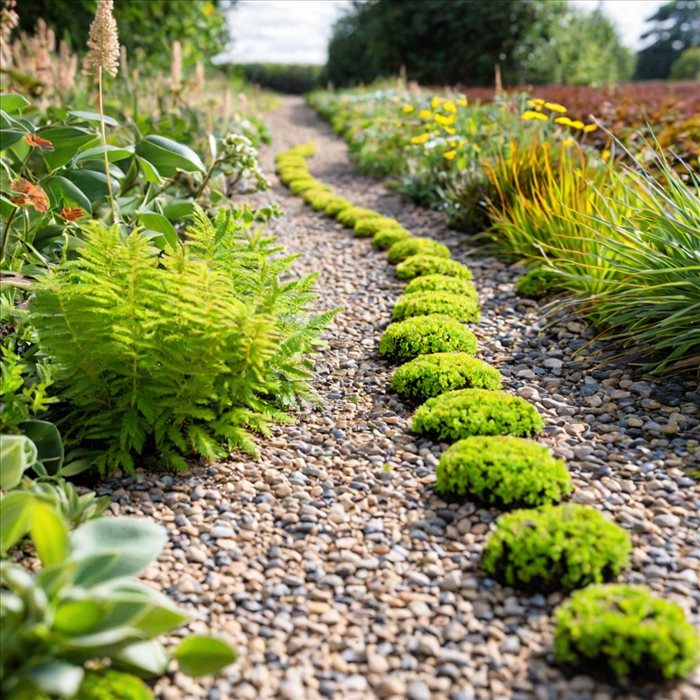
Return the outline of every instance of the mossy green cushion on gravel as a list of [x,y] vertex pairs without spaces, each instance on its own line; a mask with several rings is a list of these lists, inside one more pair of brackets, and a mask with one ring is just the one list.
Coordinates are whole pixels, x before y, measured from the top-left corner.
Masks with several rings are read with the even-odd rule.
[[321,191],[327,191],[330,189],[319,181],[311,178],[293,179],[289,184],[289,189],[293,194],[300,195],[307,190],[313,189]]
[[632,548],[629,535],[624,529],[604,517],[602,513],[592,507],[571,503],[555,506],[545,506],[536,510],[518,510],[500,517],[497,522],[497,527],[488,540],[483,559],[483,567],[487,572],[506,584],[540,590],[575,589],[594,583],[599,583],[619,575],[627,565]]
[[390,228],[386,229],[382,229],[373,235],[372,242],[373,247],[380,250],[385,250],[391,247],[395,243],[406,238],[410,237],[411,234],[406,230],[402,228]]
[[447,315],[463,322],[478,322],[480,315],[479,301],[472,297],[455,295],[446,292],[430,291],[425,291],[402,296],[397,299],[393,308],[392,316],[393,320],[401,320],[411,317],[435,314]]
[[378,212],[368,209],[357,207],[350,207],[352,208],[342,210],[337,216],[337,220],[346,227],[353,228],[360,219],[367,218],[378,218],[381,216]]
[[539,434],[544,426],[542,418],[533,405],[519,397],[510,395],[504,392],[473,388],[451,391],[430,399],[416,410],[411,428],[414,433],[429,435],[440,440],[453,441],[474,435],[512,435],[524,437]]
[[645,587],[620,584],[591,585],[575,593],[555,611],[554,653],[559,662],[580,666],[583,671],[609,671],[618,677],[634,681],[643,680],[658,681],[684,677],[693,671],[700,660],[700,636],[678,604],[658,597]]
[[302,195],[304,200],[316,211],[323,210],[330,200],[334,198],[334,196],[331,192],[324,190],[313,189],[311,190],[306,190]]
[[475,336],[458,321],[452,318],[444,316],[421,316],[390,324],[382,336],[379,346],[379,354],[400,362],[412,359],[419,355],[440,352],[459,351],[474,355],[477,348],[477,342]]
[[355,235],[359,237],[371,237],[380,230],[387,229],[402,229],[401,225],[394,219],[386,217],[380,217],[364,218],[360,219],[355,223],[354,228]]
[[139,678],[127,673],[110,669],[105,669],[100,671],[88,670],[85,674],[79,690],[73,700],[153,700],[154,696],[150,688]]
[[472,387],[496,390],[501,386],[501,376],[499,370],[464,352],[442,352],[425,355],[421,355],[399,367],[392,376],[391,385],[396,392],[410,399],[422,401],[452,390]]
[[404,280],[409,280],[424,275],[429,275],[438,274],[462,278],[468,280],[472,278],[472,274],[468,268],[460,263],[452,259],[429,255],[416,255],[410,257],[398,264],[395,270],[396,278]]
[[329,216],[337,216],[341,212],[345,210],[353,207],[352,203],[348,200],[341,197],[336,197],[328,203],[324,209],[324,213]]
[[557,503],[570,494],[572,490],[571,478],[563,461],[555,458],[547,447],[528,439],[511,436],[473,436],[459,441],[448,448],[441,456],[436,469],[436,489],[442,493],[449,493],[461,496],[468,495],[487,503],[502,506],[522,506],[535,507]]
[[442,258],[450,258],[450,252],[448,247],[432,239],[414,236],[394,243],[388,250],[388,259],[390,263],[396,264],[410,257],[417,255],[427,255]]
[[467,296],[478,300],[478,295],[475,287],[472,281],[459,277],[455,277],[444,275],[433,274],[416,277],[409,282],[404,290],[404,294],[411,294],[419,292],[432,291],[439,291]]

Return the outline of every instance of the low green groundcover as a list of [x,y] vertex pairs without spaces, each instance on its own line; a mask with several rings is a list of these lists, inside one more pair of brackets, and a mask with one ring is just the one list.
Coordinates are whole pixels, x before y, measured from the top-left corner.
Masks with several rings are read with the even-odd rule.
[[75,700],[152,700],[154,696],[150,688],[140,679],[130,674],[109,669],[98,671],[90,671],[86,673]]
[[341,212],[354,207],[350,201],[338,196],[337,196],[329,202],[324,209],[324,213],[329,216],[335,217]]
[[395,303],[392,314],[393,320],[402,320],[410,317],[439,314],[444,314],[466,323],[479,321],[480,315],[479,301],[471,297],[458,295],[445,292],[432,291],[418,292],[400,297]]
[[470,354],[475,354],[477,347],[476,337],[458,321],[452,318],[444,316],[421,316],[390,324],[380,340],[379,349],[380,354],[393,360],[401,362],[412,359],[419,355],[438,352],[460,351]]
[[646,587],[621,584],[592,585],[575,593],[555,611],[554,653],[560,662],[574,664],[594,673],[602,671],[611,672],[620,678],[658,681],[679,678],[691,673],[700,660],[700,634],[688,621],[682,608],[677,604],[654,596]]
[[459,441],[451,446],[441,455],[436,471],[436,489],[442,493],[450,493],[460,496],[469,495],[489,504],[504,506],[523,506],[534,507],[556,503],[570,494],[572,490],[571,478],[563,461],[555,458],[547,447],[528,439],[511,436],[473,436]]
[[558,278],[556,273],[541,266],[538,266],[531,269],[517,280],[516,285],[516,292],[520,295],[537,299],[545,296],[549,293],[557,288],[557,284]]
[[441,352],[425,355],[421,355],[399,367],[393,374],[391,385],[396,392],[410,399],[421,401],[453,390],[472,387],[496,390],[501,387],[501,376],[499,371],[485,362],[463,352]]
[[376,217],[359,219],[355,224],[354,229],[355,235],[359,237],[371,237],[379,231],[385,229],[401,229],[399,222],[391,218],[378,216]]
[[385,250],[391,247],[395,243],[406,238],[410,237],[411,234],[406,230],[402,228],[390,228],[386,229],[382,229],[373,235],[372,242],[373,247],[380,250]]
[[346,227],[353,228],[360,219],[367,218],[377,218],[381,216],[379,213],[373,210],[357,207],[350,207],[352,208],[342,210],[337,216],[337,220]]
[[327,190],[315,189],[303,191],[302,195],[303,199],[316,211],[323,210],[325,207],[335,196]]
[[518,510],[499,518],[496,529],[490,537],[484,553],[483,564],[485,570],[506,584],[540,590],[573,589],[615,578],[627,565],[632,548],[629,535],[623,528],[604,517],[602,513],[592,507],[571,503],[561,505],[544,506],[536,510]]
[[415,255],[410,257],[398,264],[395,270],[396,278],[404,280],[409,280],[424,275],[430,275],[437,274],[455,277],[470,280],[473,276],[467,267],[456,261],[451,259],[432,255]]
[[430,399],[416,410],[411,428],[414,433],[427,435],[444,441],[454,441],[474,435],[512,435],[524,437],[539,434],[544,426],[542,418],[534,406],[520,397],[510,395],[504,392],[473,388],[469,388],[449,392]]
[[388,249],[388,259],[390,263],[396,264],[410,257],[417,255],[428,255],[443,258],[450,258],[450,252],[448,247],[443,244],[429,238],[417,237],[412,237],[397,242]]
[[463,278],[437,274],[418,276],[411,280],[407,285],[403,294],[411,294],[419,292],[432,291],[438,291],[467,296],[478,300],[478,295],[475,287],[472,281]]
[[288,185],[290,190],[293,194],[300,195],[306,191],[312,189],[322,191],[328,191],[328,187],[319,181],[311,177],[302,178],[293,180]]

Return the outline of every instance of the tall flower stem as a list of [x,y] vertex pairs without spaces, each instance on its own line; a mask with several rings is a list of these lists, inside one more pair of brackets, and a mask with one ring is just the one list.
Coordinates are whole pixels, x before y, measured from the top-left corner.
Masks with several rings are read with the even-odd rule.
[[100,117],[100,122],[102,142],[104,153],[104,158],[105,172],[108,192],[114,224],[118,221],[115,202],[112,188],[108,154],[107,152],[106,131],[104,116],[103,99],[102,72],[102,68],[98,65],[97,70],[98,96],[98,109]]

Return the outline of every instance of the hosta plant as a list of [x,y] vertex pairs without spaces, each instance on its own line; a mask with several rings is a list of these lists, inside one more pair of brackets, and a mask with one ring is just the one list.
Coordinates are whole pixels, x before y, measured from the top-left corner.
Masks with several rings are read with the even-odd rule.
[[420,316],[393,323],[386,329],[380,341],[379,348],[379,354],[398,362],[410,360],[419,355],[441,352],[460,351],[472,355],[476,353],[477,343],[475,336],[456,320],[446,316]]
[[409,257],[398,264],[395,270],[395,274],[398,279],[405,280],[411,280],[416,277],[435,274],[456,277],[468,280],[472,279],[472,275],[469,269],[462,264],[449,258],[432,255],[419,255]]
[[480,311],[478,300],[473,297],[438,291],[425,291],[401,296],[396,300],[392,313],[392,318],[399,321],[411,317],[430,315],[445,315],[466,323],[474,323],[479,321]]
[[413,236],[397,242],[388,249],[388,259],[390,263],[396,264],[412,256],[421,255],[432,256],[442,258],[450,258],[450,253],[449,248],[441,243],[432,239]]

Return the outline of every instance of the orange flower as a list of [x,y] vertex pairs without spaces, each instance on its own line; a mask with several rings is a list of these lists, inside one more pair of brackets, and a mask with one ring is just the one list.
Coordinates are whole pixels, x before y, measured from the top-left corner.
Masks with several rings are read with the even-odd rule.
[[39,136],[33,133],[29,133],[24,137],[24,141],[31,147],[38,147],[41,151],[46,152],[51,152],[55,150],[54,144],[50,141]]
[[15,179],[11,184],[11,188],[13,192],[21,196],[13,198],[11,201],[20,206],[30,205],[38,212],[43,213],[47,212],[49,208],[49,200],[48,196],[40,186],[34,184],[23,178]]
[[65,207],[60,211],[59,216],[66,221],[75,221],[85,216],[86,212],[82,208],[78,207],[73,208]]

